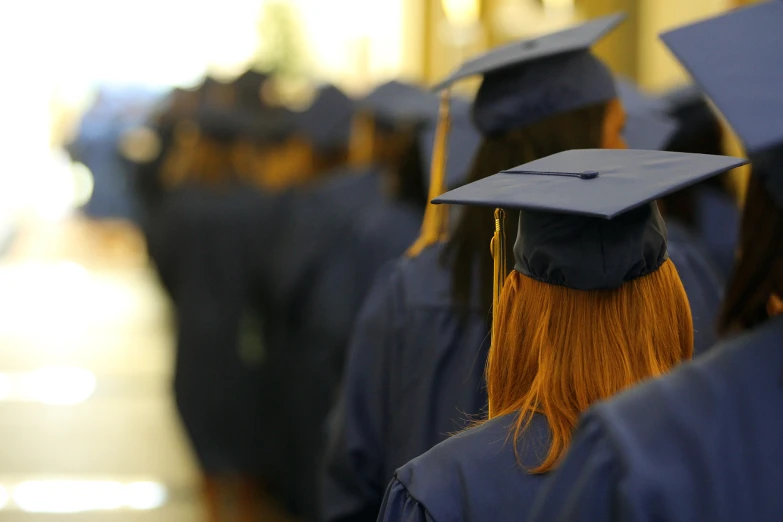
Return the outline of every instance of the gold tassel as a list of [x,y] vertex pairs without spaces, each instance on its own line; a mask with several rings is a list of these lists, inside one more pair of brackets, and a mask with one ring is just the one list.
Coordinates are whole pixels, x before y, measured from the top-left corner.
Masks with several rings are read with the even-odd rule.
[[354,118],[352,122],[349,149],[349,165],[356,167],[360,167],[368,165],[373,162],[374,126],[374,122],[372,116],[365,112],[359,112]]
[[[494,262],[493,269],[494,274],[493,289],[493,314],[497,311],[506,275],[506,251],[505,228],[504,224],[505,218],[505,213],[503,209],[497,208],[494,213],[495,221],[495,230],[490,247]],[[493,326],[491,343],[494,347],[494,328]]]
[[426,247],[444,239],[448,230],[448,205],[435,205],[430,202],[445,192],[446,188],[447,144],[451,124],[450,107],[450,90],[446,89],[442,94],[439,111],[439,117],[434,140],[433,154],[430,172],[430,182],[428,198],[428,202],[423,219],[420,235],[406,253],[407,257],[415,257]]

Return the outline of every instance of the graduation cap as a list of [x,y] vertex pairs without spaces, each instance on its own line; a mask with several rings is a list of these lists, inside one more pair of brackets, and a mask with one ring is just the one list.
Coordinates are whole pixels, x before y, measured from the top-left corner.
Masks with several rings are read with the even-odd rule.
[[265,83],[270,78],[267,74],[258,72],[251,69],[246,71],[236,78],[232,83],[236,96],[236,100],[239,106],[260,108],[264,106],[262,95],[262,89]]
[[297,125],[299,129],[311,142],[317,150],[326,151],[342,148],[348,145],[350,138],[352,119],[354,111],[354,101],[335,86],[327,84],[320,87],[317,91],[313,102],[309,108],[297,116]]
[[476,97],[474,105],[474,120],[478,129],[485,135],[497,134],[516,128],[522,128],[553,115],[610,100],[617,95],[613,77],[606,66],[590,53],[590,47],[623,21],[625,14],[615,14],[595,19],[567,29],[535,38],[522,40],[496,49],[468,61],[436,86],[435,90],[445,89],[457,81],[475,75],[483,75],[484,79]]
[[668,104],[663,100],[645,93],[632,82],[624,78],[617,78],[616,82],[620,98],[625,109],[626,115],[626,121],[623,136],[629,147],[633,149],[662,150],[668,145],[677,131],[678,127],[676,120],[667,114]]
[[250,111],[242,111],[212,106],[205,106],[197,109],[195,121],[200,132],[214,139],[222,141],[229,141],[242,138],[257,142],[273,142],[280,141],[291,135],[296,129],[292,113],[286,109],[280,108]]
[[662,34],[661,38],[732,126],[742,141],[749,155],[753,156],[755,166],[769,167],[768,162],[777,162],[775,168],[762,168],[754,170],[765,178],[767,189],[779,204],[783,205],[783,115],[783,33],[783,2],[771,1],[736,10],[727,14],[693,24]]
[[[595,290],[617,288],[626,282],[653,272],[667,259],[666,227],[653,200],[746,163],[744,159],[732,157],[639,150],[584,149],[567,151],[530,162],[446,193],[435,199],[434,203],[487,206],[520,210],[518,237],[514,246],[515,270],[539,281],[580,290]],[[496,300],[506,272],[499,260],[505,259],[505,252],[497,246],[504,239],[498,236],[503,224],[497,222],[493,253],[498,268]]]
[[[444,105],[434,148],[430,196],[445,189],[445,177],[446,147],[449,124],[447,120],[449,89],[455,82],[476,75],[483,75],[484,79],[473,103],[473,121],[479,132],[486,136],[498,135],[513,129],[519,129],[557,114],[567,112],[614,99],[617,94],[612,74],[604,64],[590,53],[590,47],[623,21],[625,14],[615,14],[596,19],[567,29],[534,38],[521,40],[492,50],[466,62],[432,89],[436,92],[444,91]],[[444,210],[428,208],[422,228],[422,238],[413,246],[420,249],[422,244],[434,241],[446,235],[447,217]]]
[[358,102],[359,108],[368,112],[373,115],[375,121],[393,127],[424,124],[435,121],[438,116],[438,96],[415,85],[395,80],[380,85]]

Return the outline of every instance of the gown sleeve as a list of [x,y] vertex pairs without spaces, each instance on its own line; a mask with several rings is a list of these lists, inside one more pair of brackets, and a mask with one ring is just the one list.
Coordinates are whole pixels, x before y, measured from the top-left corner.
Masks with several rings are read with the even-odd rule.
[[412,497],[405,486],[395,478],[389,484],[376,522],[435,522],[435,520],[431,517],[422,504]]
[[623,499],[623,487],[619,457],[605,432],[600,420],[588,414],[576,432],[572,445],[566,457],[558,468],[547,480],[533,506],[528,522],[598,522],[635,520],[627,510],[627,504]]
[[372,521],[376,519],[383,495],[384,486],[391,477],[383,476],[384,462],[385,419],[388,419],[386,364],[386,357],[395,342],[394,314],[395,282],[392,272],[393,263],[383,269],[363,306],[352,335],[342,389],[330,416],[325,466],[321,489],[322,519],[327,522]]

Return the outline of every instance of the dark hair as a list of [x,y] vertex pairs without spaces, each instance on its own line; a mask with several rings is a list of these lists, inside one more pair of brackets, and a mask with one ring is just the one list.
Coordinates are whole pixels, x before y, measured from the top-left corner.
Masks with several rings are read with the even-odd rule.
[[721,335],[752,328],[768,319],[767,305],[771,295],[783,292],[783,220],[783,210],[773,199],[767,190],[762,176],[753,175],[750,180],[740,229],[739,248],[739,257],[734,266],[726,291],[722,309],[718,321],[718,330]]
[[[706,101],[687,105],[675,110],[672,115],[680,127],[665,149],[671,152],[678,152],[717,155],[724,155],[723,144],[723,132],[719,121]],[[701,183],[673,193],[661,199],[667,218],[673,218],[690,227],[696,226],[696,203],[695,195],[703,186],[709,186],[726,193],[725,186],[727,175],[723,175],[710,178]]]
[[375,158],[386,169],[386,173],[392,177],[391,184],[394,188],[393,198],[398,201],[412,204],[423,209],[427,202],[427,184],[425,180],[426,173],[418,138],[420,130],[417,126],[411,125],[392,127],[382,124],[376,123],[376,135],[384,144],[382,153]]
[[[466,182],[470,183],[524,163],[570,149],[601,148],[604,121],[608,103],[601,103],[550,117],[520,130],[514,130],[502,136],[485,137],[473,161]],[[447,243],[441,261],[452,272],[452,303],[464,313],[475,301],[486,311],[491,307],[493,262],[490,253],[490,244],[494,229],[494,208],[469,206],[463,209],[453,233]],[[512,245],[516,237],[518,213],[507,213],[505,221],[507,245]],[[478,301],[473,296],[475,276],[478,271],[480,282]],[[507,267],[513,267],[512,248],[506,247]]]

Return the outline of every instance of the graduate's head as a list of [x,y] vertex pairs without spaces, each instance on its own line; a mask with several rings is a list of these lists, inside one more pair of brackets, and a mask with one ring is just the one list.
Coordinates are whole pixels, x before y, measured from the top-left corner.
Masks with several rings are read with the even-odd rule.
[[[664,98],[669,107],[670,115],[677,121],[678,129],[667,145],[665,150],[676,152],[711,154],[724,154],[723,131],[718,117],[710,106],[702,91],[693,84],[670,91]],[[664,214],[690,226],[696,226],[698,204],[695,193],[706,185],[721,191],[725,190],[725,176],[712,178],[697,186],[669,195],[661,201]]]
[[[783,149],[777,152],[779,156],[774,167],[772,160],[767,163],[763,161],[755,162],[746,197],[740,231],[738,257],[726,290],[725,297],[719,320],[719,332],[726,334],[751,328],[780,313],[780,300],[783,295],[783,203],[783,191],[771,192],[764,177],[777,176],[779,184],[783,185]],[[765,169],[776,169],[773,171],[761,172]]]
[[646,378],[658,376],[693,354],[693,329],[688,301],[674,265],[668,258],[665,225],[654,201],[660,195],[724,171],[744,161],[735,158],[688,155],[651,151],[591,149],[569,151],[533,161],[444,194],[438,200],[445,203],[472,204],[519,210],[518,233],[513,249],[513,271],[506,277],[493,314],[493,338],[486,371],[490,418],[507,414],[518,414],[514,437],[516,441],[537,412],[546,416],[553,437],[550,449],[533,472],[545,472],[553,468],[566,451],[579,414],[596,401],[604,399]]
[[[739,256],[728,285],[718,327],[723,333],[750,328],[778,312],[779,297],[783,290],[783,245],[780,232],[783,221],[783,94],[780,87],[780,58],[783,48],[779,28],[783,22],[783,2],[767,2],[738,10],[665,33],[660,37],[683,64],[696,83],[733,128],[753,162],[751,180],[748,188],[740,232]],[[705,47],[703,42],[715,42]]]
[[301,112],[296,114],[296,126],[299,131],[299,135],[307,142],[310,152],[312,177],[329,172],[345,165],[348,160],[348,150],[354,113],[354,101],[347,95],[335,86],[330,84],[323,84],[316,89],[312,102],[308,108]]
[[358,165],[374,164],[383,168],[386,189],[394,198],[423,206],[426,202],[426,171],[424,167],[420,137],[425,128],[438,117],[438,96],[409,83],[394,80],[379,85],[358,103],[358,109],[355,115],[351,143],[351,163]]
[[[473,182],[509,168],[570,149],[601,148],[625,148],[623,133],[626,117],[613,76],[607,67],[591,53],[590,46],[622,21],[622,15],[612,15],[555,33],[514,43],[489,52],[466,63],[440,85],[446,86],[463,77],[474,74],[483,74],[483,80],[472,107],[473,122],[483,138],[468,171],[466,181]],[[492,230],[493,212],[492,208],[470,207],[463,211],[450,238],[445,260],[452,266],[454,304],[465,306],[474,301],[472,280],[476,264],[482,265],[481,274],[491,270],[491,261],[483,255]],[[485,283],[481,288],[480,304],[488,307],[492,287]],[[515,226],[514,220],[509,220],[509,233]]]

